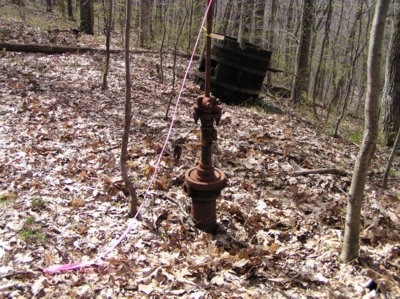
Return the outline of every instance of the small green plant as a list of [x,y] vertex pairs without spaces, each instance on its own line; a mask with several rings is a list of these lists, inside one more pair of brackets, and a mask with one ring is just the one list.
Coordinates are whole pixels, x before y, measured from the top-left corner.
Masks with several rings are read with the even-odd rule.
[[33,216],[29,216],[26,220],[26,224],[29,225],[33,225],[35,222],[35,217]]
[[41,198],[37,197],[38,198],[33,198],[32,203],[33,207],[38,208],[43,208],[47,205],[45,203]]
[[360,143],[362,141],[363,137],[363,133],[361,132],[354,132],[350,134],[350,141],[354,143]]
[[45,239],[45,234],[42,229],[42,224],[39,222],[37,222],[34,216],[31,216],[27,217],[23,226],[23,227],[19,233],[22,238],[26,241],[33,242],[37,242],[41,244],[44,243]]
[[31,239],[29,238],[34,235],[34,231],[23,229],[22,229],[20,233],[21,237],[27,240],[27,239]]
[[397,176],[397,173],[395,169],[391,168],[389,171],[389,175],[395,177]]

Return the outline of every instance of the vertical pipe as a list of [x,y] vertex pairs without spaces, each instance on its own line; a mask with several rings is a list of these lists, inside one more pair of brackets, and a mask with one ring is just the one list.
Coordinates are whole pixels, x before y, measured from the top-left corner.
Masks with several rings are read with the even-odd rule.
[[205,95],[206,97],[210,97],[210,84],[211,64],[211,35],[212,31],[213,13],[213,5],[212,0],[208,0],[208,4],[212,3],[211,4],[207,15],[207,24],[206,45],[206,58],[205,79]]

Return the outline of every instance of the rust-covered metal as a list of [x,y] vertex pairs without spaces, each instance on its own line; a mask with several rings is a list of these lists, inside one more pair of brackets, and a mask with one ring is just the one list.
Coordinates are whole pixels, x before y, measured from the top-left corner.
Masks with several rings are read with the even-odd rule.
[[[226,183],[225,173],[212,165],[212,143],[217,140],[217,131],[214,127],[214,123],[218,126],[221,118],[221,110],[220,101],[210,93],[211,54],[211,42],[212,20],[213,10],[211,4],[207,17],[206,57],[205,84],[205,94],[198,97],[193,108],[193,116],[195,123],[201,122],[201,158],[199,164],[195,167],[188,169],[185,174],[184,190],[187,195],[192,198],[192,206],[191,213],[196,221],[196,227],[208,233],[215,233],[217,228],[216,215],[216,200],[221,195],[221,191]],[[211,0],[208,0],[209,5]]]
[[185,179],[184,190],[188,196],[192,197],[192,209],[191,214],[197,221],[196,226],[200,229],[209,233],[214,233],[217,227],[216,220],[216,199],[220,196],[222,188],[226,185],[225,175],[222,170],[215,168],[212,164],[212,143],[217,140],[217,131],[214,127],[214,122],[218,125],[221,118],[221,108],[219,100],[215,97],[202,95],[196,99],[196,103],[193,107],[193,117],[196,123],[201,120],[201,158],[198,166],[187,170],[185,174]]

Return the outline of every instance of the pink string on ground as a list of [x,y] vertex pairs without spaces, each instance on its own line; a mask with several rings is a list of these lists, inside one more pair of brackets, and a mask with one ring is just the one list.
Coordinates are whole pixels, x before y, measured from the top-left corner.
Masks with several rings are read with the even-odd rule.
[[207,15],[213,0],[209,0],[195,44],[182,83],[176,102],[171,120],[169,129],[166,138],[159,156],[154,168],[154,172],[149,183],[145,193],[144,198],[135,215],[129,222],[127,227],[121,236],[104,251],[95,258],[90,261],[59,265],[53,265],[49,267],[43,269],[44,274],[52,274],[57,273],[63,271],[77,269],[82,267],[89,266],[93,264],[104,257],[114,249],[115,249],[126,236],[133,227],[134,221],[137,217],[143,208],[148,199],[150,191],[156,177],[163,154],[166,148],[172,131],[173,125],[175,121],[178,108],[181,97],[188,74],[197,48]]

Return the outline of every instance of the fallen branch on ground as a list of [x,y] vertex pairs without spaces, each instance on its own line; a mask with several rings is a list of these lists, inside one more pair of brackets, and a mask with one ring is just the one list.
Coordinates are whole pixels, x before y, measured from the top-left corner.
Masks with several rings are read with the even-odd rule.
[[195,226],[194,220],[193,219],[185,210],[182,205],[180,201],[173,198],[169,196],[165,195],[164,194],[164,198],[168,200],[177,205],[180,210],[187,219],[189,225],[191,226]]
[[352,174],[346,171],[334,168],[322,168],[320,169],[310,169],[299,171],[292,172],[290,175],[295,176],[305,175],[312,174],[333,174],[343,176],[347,176]]
[[[54,54],[75,53],[94,52],[105,53],[107,49],[102,49],[83,47],[74,47],[51,45],[27,44],[22,44],[6,43],[2,42],[4,43],[0,43],[0,50],[12,51],[15,52],[25,52],[29,53],[32,52],[36,52],[48,54]],[[142,54],[159,54],[159,52],[152,51],[146,50],[134,50],[129,53]],[[117,49],[111,50],[110,48],[110,53],[123,53],[124,50]],[[181,54],[176,54],[184,58],[188,58],[191,56],[183,53]],[[171,54],[166,52],[165,54]]]
[[[76,47],[56,46],[50,45],[28,44],[18,44],[4,43],[0,43],[0,49],[5,49],[6,51],[25,52],[37,52],[49,54],[77,53],[90,52],[105,52],[105,49],[99,49],[83,47]],[[110,50],[110,53],[122,53],[124,50]]]

